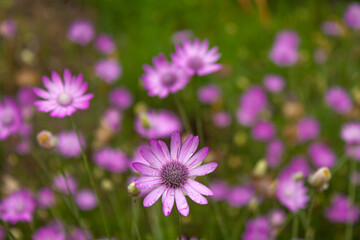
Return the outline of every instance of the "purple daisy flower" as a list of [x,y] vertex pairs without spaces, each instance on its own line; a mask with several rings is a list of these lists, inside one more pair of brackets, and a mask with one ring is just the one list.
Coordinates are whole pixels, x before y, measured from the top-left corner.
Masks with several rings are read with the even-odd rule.
[[[76,132],[72,130],[68,131],[64,131],[58,134],[58,140],[57,149],[60,154],[67,158],[75,157],[79,157],[81,154],[81,149],[77,136]],[[83,148],[85,149],[86,148],[86,144],[85,139],[81,133],[79,133],[80,140]]]
[[249,202],[254,195],[254,191],[252,187],[250,187],[236,186],[230,190],[226,196],[226,199],[229,204],[230,205],[236,207],[241,207],[249,203]]
[[104,34],[102,34],[98,36],[95,41],[95,48],[100,52],[105,54],[109,54],[113,53],[116,49],[115,43],[113,39],[110,35]]
[[288,178],[283,178],[279,179],[279,181],[276,192],[276,195],[280,202],[292,212],[296,212],[300,209],[305,209],[308,201],[309,201],[309,197],[307,195],[307,189],[304,185],[304,181],[296,181],[292,178]]
[[217,111],[212,114],[212,120],[213,124],[219,128],[225,128],[229,127],[232,121],[232,119],[231,114],[225,111]]
[[91,22],[86,20],[77,20],[72,23],[68,30],[68,37],[70,40],[83,46],[87,45],[94,37],[95,33],[94,28]]
[[218,85],[214,84],[209,84],[205,86],[204,86],[198,90],[197,94],[200,101],[201,102],[205,104],[213,104],[219,101],[221,97],[221,90]]
[[270,224],[267,218],[263,216],[259,216],[259,217],[250,220],[246,223],[245,232],[242,236],[242,240],[272,240]]
[[46,187],[39,189],[37,196],[37,201],[40,208],[46,209],[50,208],[54,206],[56,202],[55,196],[52,190]]
[[349,5],[345,13],[344,19],[347,25],[352,28],[356,30],[360,30],[360,4],[358,3],[353,3]]
[[94,159],[95,163],[102,168],[114,173],[122,173],[126,171],[128,167],[129,163],[129,160],[127,156],[120,150],[107,147],[108,148],[104,148],[96,153],[95,152]]
[[333,152],[328,146],[323,143],[318,142],[316,143],[312,143],[308,148],[308,154],[310,155],[313,162],[316,168],[327,167],[331,167],[335,164],[336,158],[335,154]]
[[189,81],[189,75],[180,67],[173,63],[169,63],[163,54],[161,54],[158,56],[153,58],[153,63],[154,67],[147,65],[143,66],[145,73],[141,78],[141,80],[144,84],[144,88],[148,91],[148,96],[157,96],[161,98],[165,98],[171,93],[175,93],[185,88],[186,85]]
[[97,61],[94,67],[95,73],[97,76],[105,82],[109,84],[111,84],[115,82],[121,77],[122,73],[122,69],[119,62],[117,60],[113,59],[103,59],[98,61]]
[[273,47],[271,50],[270,55],[270,59],[276,64],[280,66],[291,66],[295,64],[297,62],[298,58],[298,50],[299,38],[296,32],[289,30],[285,30],[277,34]]
[[77,204],[79,208],[86,211],[91,210],[97,206],[97,199],[93,191],[92,190],[84,189],[86,190],[81,190],[77,192],[76,191],[75,198],[76,204]]
[[201,76],[209,74],[217,71],[221,69],[222,65],[215,62],[218,61],[221,55],[218,51],[218,47],[214,47],[209,50],[209,43],[207,39],[202,42],[201,43],[199,39],[195,39],[193,42],[189,41],[185,41],[182,45],[176,45],[176,53],[171,55],[172,60],[178,65],[185,69],[188,74],[193,75],[197,74]]
[[276,130],[274,125],[270,122],[262,121],[260,122],[258,122],[252,129],[252,137],[257,141],[268,141],[272,139],[275,135]]
[[78,109],[86,109],[89,107],[90,101],[93,97],[93,94],[84,94],[87,89],[87,82],[83,82],[83,77],[81,73],[77,77],[71,75],[71,72],[67,69],[65,69],[64,74],[64,83],[61,78],[56,72],[52,72],[51,81],[47,76],[43,76],[42,80],[44,85],[48,91],[38,88],[34,88],[35,94],[45,100],[39,100],[34,102],[34,104],[37,108],[38,111],[45,112],[51,112],[50,115],[52,117],[64,118],[66,116],[70,116]]
[[337,113],[342,114],[349,112],[352,108],[352,101],[350,97],[347,92],[343,89],[339,87],[333,87],[326,92],[325,99],[327,105],[334,109]]
[[2,200],[0,204],[0,217],[3,221],[8,222],[11,224],[15,224],[18,222],[31,222],[33,218],[33,214],[35,210],[36,204],[35,200],[32,195],[28,190],[20,190],[15,192],[14,192],[7,197]]
[[129,108],[132,105],[133,101],[133,96],[129,90],[127,88],[123,87],[119,87],[114,89],[109,93],[109,102],[115,107],[121,110],[125,110]]
[[304,175],[302,176],[308,176],[312,171],[308,164],[306,159],[304,156],[300,155],[293,157],[288,165],[284,168],[279,177],[281,179],[285,179],[292,178],[293,175],[297,173],[300,173]]
[[186,217],[189,213],[189,207],[185,197],[184,193],[188,195],[193,201],[199,204],[207,204],[207,199],[201,195],[211,196],[213,193],[210,189],[193,179],[194,177],[207,175],[215,170],[218,164],[214,162],[199,166],[208,154],[210,148],[204,147],[195,153],[199,143],[199,137],[190,135],[181,146],[181,138],[179,132],[177,131],[172,134],[171,138],[170,151],[167,146],[163,141],[150,140],[150,148],[146,147],[140,147],[140,153],[151,166],[139,163],[133,163],[132,166],[139,172],[144,175],[135,180],[135,187],[142,189],[154,189],[144,198],[143,205],[150,208],[162,195],[163,211],[164,215],[168,216],[171,212],[175,201],[180,213]]
[[3,101],[4,102],[0,102],[0,140],[2,140],[6,139],[9,135],[17,133],[22,124],[22,116],[20,110],[20,109],[16,103],[12,98],[6,97],[5,97]]
[[278,75],[271,74],[264,77],[263,82],[264,87],[270,92],[275,93],[281,92],[283,89],[285,85],[285,82],[284,78]]
[[162,110],[157,112],[154,110],[149,110],[145,113],[145,116],[147,123],[145,127],[143,123],[140,116],[137,117],[135,121],[135,129],[139,135],[148,139],[153,138],[165,138],[170,137],[173,132],[177,130],[178,131],[182,131],[182,123],[178,116],[171,112],[166,110]]
[[77,188],[77,180],[68,174],[65,175],[65,179],[64,176],[59,174],[54,177],[53,182],[55,186],[57,189],[58,190],[67,195],[71,192],[71,193],[75,193],[75,192]]
[[62,229],[58,229],[55,227],[50,225],[48,226],[42,227],[37,230],[35,234],[32,235],[32,239],[35,240],[65,240],[66,235],[64,231]]
[[345,195],[341,194],[338,194],[332,199],[331,206],[326,209],[325,214],[326,218],[330,221],[336,223],[353,223],[357,221],[359,217],[359,208],[355,205],[350,203],[349,199]]
[[343,124],[341,131],[341,138],[348,144],[356,144],[360,143],[360,123],[348,123],[344,125]]

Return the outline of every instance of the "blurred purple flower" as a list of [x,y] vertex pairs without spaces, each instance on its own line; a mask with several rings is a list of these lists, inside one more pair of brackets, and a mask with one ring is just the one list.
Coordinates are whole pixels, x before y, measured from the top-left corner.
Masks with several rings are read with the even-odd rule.
[[61,78],[57,73],[53,71],[51,77],[52,80],[45,76],[43,76],[42,80],[45,87],[48,91],[38,88],[33,89],[36,95],[41,98],[46,100],[39,100],[34,102],[34,104],[37,108],[38,111],[45,112],[51,112],[50,115],[52,117],[64,118],[66,116],[70,116],[78,109],[86,109],[89,107],[90,101],[93,97],[93,94],[84,94],[87,89],[87,82],[83,82],[83,77],[81,73],[77,77],[71,75],[71,72],[67,69],[65,69],[64,74],[64,83]]
[[119,87],[114,89],[109,93],[109,102],[115,107],[121,110],[125,110],[129,108],[132,105],[133,101],[133,96],[129,90],[127,88],[123,87]]
[[50,208],[54,206],[56,202],[55,196],[53,192],[50,188],[44,187],[39,190],[37,196],[37,201],[40,208],[46,209]]
[[298,133],[298,138],[300,142],[309,141],[307,140],[315,139],[319,134],[320,128],[319,123],[315,118],[309,117],[308,117],[301,119],[298,123],[297,127]]
[[212,191],[202,184],[192,179],[197,176],[203,176],[212,172],[216,169],[218,164],[214,162],[209,163],[199,166],[207,156],[209,151],[209,147],[204,147],[195,153],[199,143],[199,137],[190,135],[181,145],[181,138],[179,132],[177,131],[171,135],[170,152],[167,146],[163,141],[150,140],[150,147],[140,147],[140,152],[143,157],[151,166],[139,163],[132,163],[132,167],[143,175],[135,180],[135,187],[141,189],[154,189],[144,198],[143,205],[150,208],[162,195],[163,212],[166,217],[171,213],[175,201],[178,211],[184,216],[189,215],[189,207],[184,194],[198,204],[208,204],[207,199],[202,195],[209,196],[213,195]]
[[121,131],[120,130],[122,126],[123,115],[121,111],[117,109],[111,108],[110,108],[106,110],[103,116],[103,119],[111,129],[112,130],[115,132]]
[[213,104],[219,101],[222,95],[221,90],[218,85],[214,84],[209,84],[205,86],[204,86],[198,90],[197,94],[199,101],[205,104]]
[[284,224],[286,221],[286,215],[284,211],[280,209],[274,209],[269,212],[268,214],[268,218],[272,229],[273,228],[277,228]]
[[346,23],[349,27],[354,29],[356,30],[360,30],[360,4],[355,2],[350,4],[349,5],[344,15],[344,19]]
[[268,143],[266,150],[266,155],[265,159],[266,159],[269,166],[272,167],[276,167],[280,164],[282,160],[282,156],[285,150],[285,148],[283,142],[279,139],[274,139]]
[[5,38],[11,38],[15,37],[17,31],[17,27],[15,21],[11,19],[6,19],[1,22],[0,23],[0,35],[4,37]]
[[273,138],[274,138],[276,131],[275,126],[270,122],[262,121],[253,126],[252,131],[252,137],[257,141],[269,141]]
[[267,218],[263,216],[258,216],[258,217],[248,220],[245,227],[245,231],[241,238],[244,240],[272,240],[271,231],[269,222]]
[[17,133],[22,124],[22,118],[20,110],[18,106],[14,100],[12,98],[8,97],[4,97],[4,98],[3,102],[0,102],[0,140],[4,140],[4,139],[8,138],[9,135]]
[[28,190],[20,190],[10,194],[9,196],[3,199],[0,204],[0,217],[2,220],[11,224],[15,224],[18,222],[31,222],[33,219],[33,214],[35,210],[36,204],[35,200],[32,195]]
[[232,119],[231,114],[225,111],[217,111],[212,114],[212,121],[214,125],[220,128],[225,128],[229,127],[232,121]]
[[321,29],[324,34],[332,36],[340,36],[344,34],[344,30],[341,24],[337,22],[333,21],[324,21],[321,26]]
[[93,240],[93,239],[90,232],[88,230],[84,230],[76,227],[72,229],[70,235],[68,236],[68,240]]
[[209,74],[217,71],[221,69],[222,65],[216,63],[222,55],[218,53],[218,47],[214,47],[209,50],[209,43],[207,39],[202,42],[198,39],[196,39],[192,42],[190,41],[186,41],[180,45],[176,45],[176,53],[171,55],[171,57],[174,63],[185,69],[188,74],[192,75],[196,75],[196,74],[201,76]]
[[[72,130],[68,131],[63,131],[58,134],[58,142],[57,149],[60,154],[67,158],[74,157],[79,157],[81,153],[81,149],[77,136],[76,132]],[[81,133],[79,133],[81,143],[83,148],[86,148],[86,144],[85,139]]]
[[298,50],[299,38],[296,32],[289,30],[284,30],[277,34],[274,45],[273,46],[270,52],[270,59],[276,64],[280,66],[291,66],[295,64],[297,62],[298,58]]
[[95,153],[94,158],[95,163],[100,167],[114,173],[122,173],[126,171],[128,167],[130,161],[128,157],[122,151],[117,149],[113,149],[109,147],[106,147]]
[[81,210],[85,210],[86,211],[91,210],[97,206],[97,199],[93,191],[92,190],[84,189],[85,190],[80,190],[76,192],[75,196],[75,200],[77,205]]
[[328,53],[323,49],[322,48],[319,48],[315,49],[313,53],[313,57],[314,61],[318,64],[323,64],[327,61],[328,57]]
[[172,34],[171,39],[172,41],[175,45],[185,43],[183,42],[190,41],[193,37],[193,32],[190,30],[181,30]]
[[285,179],[292,178],[293,175],[297,173],[302,173],[305,177],[309,175],[312,171],[307,162],[305,157],[301,155],[300,155],[293,157],[290,161],[290,162],[282,171],[279,177],[279,179]]
[[32,88],[30,87],[23,87],[18,91],[17,95],[17,99],[19,103],[20,105],[21,103],[21,108],[24,105],[32,105],[34,101],[36,98],[36,96]]
[[116,50],[116,46],[115,43],[113,39],[110,35],[106,34],[101,34],[96,38],[95,43],[95,48],[100,52],[104,54],[111,54]]
[[342,126],[341,133],[341,138],[348,144],[359,144],[360,142],[360,123],[347,123]]
[[149,110],[144,113],[148,126],[144,126],[144,125],[139,115],[135,121],[135,129],[137,133],[143,137],[148,138],[165,138],[170,137],[173,132],[177,130],[180,131],[182,130],[182,125],[181,121],[178,116],[171,112],[166,110],[154,111],[156,110]]
[[102,59],[98,61],[97,61],[94,67],[95,73],[100,79],[109,84],[111,84],[115,82],[121,77],[122,73],[122,69],[119,62],[117,60],[113,59]]
[[77,188],[77,180],[68,174],[65,175],[65,179],[63,176],[64,175],[59,174],[54,177],[53,182],[56,188],[61,192],[67,195],[71,192],[71,193],[75,193],[75,192]]
[[35,240],[65,240],[66,235],[64,231],[61,229],[56,229],[56,227],[50,225],[48,226],[42,227],[37,230],[35,234],[32,235],[32,239]]
[[307,195],[307,189],[304,185],[304,181],[296,181],[292,178],[291,177],[289,178],[280,178],[279,181],[276,192],[276,195],[279,201],[292,212],[296,212],[300,209],[305,209],[308,201],[309,201],[309,197]]
[[209,185],[211,190],[212,190],[213,194],[213,199],[217,201],[225,200],[226,199],[228,195],[230,190],[227,183],[221,180],[214,180],[216,181],[212,181]]
[[253,188],[249,187],[236,186],[229,190],[228,192],[226,196],[225,196],[229,205],[236,207],[241,207],[249,203],[249,202],[254,195],[254,191]]
[[279,75],[270,74],[272,75],[267,75],[264,77],[263,84],[266,89],[270,92],[277,93],[282,91],[285,85],[285,82],[284,78]]
[[189,81],[189,77],[187,73],[180,67],[173,63],[169,63],[163,54],[158,55],[158,56],[153,58],[153,63],[154,67],[147,65],[143,66],[145,74],[140,78],[144,85],[144,89],[148,90],[148,96],[157,96],[161,98],[165,98],[171,93],[175,93],[185,88],[186,85]]
[[352,108],[352,101],[350,97],[347,92],[343,89],[339,87],[332,87],[327,91],[325,96],[325,100],[328,106],[329,106],[337,112],[337,113],[342,114],[349,112]]
[[32,141],[31,139],[26,137],[26,138],[21,139],[17,144],[16,148],[16,152],[20,155],[25,155],[30,153],[32,149],[33,145]]
[[311,144],[308,148],[308,153],[310,156],[316,168],[327,167],[331,167],[335,164],[336,158],[336,157],[333,151],[327,146],[323,143],[317,142]]
[[94,38],[95,32],[94,28],[91,22],[86,20],[77,20],[72,23],[68,30],[68,37],[70,40],[83,46],[87,45]]
[[359,209],[357,205],[351,204],[349,200],[346,196],[341,194],[337,194],[337,195],[333,197],[330,207],[328,207],[325,211],[325,215],[328,220],[335,223],[353,223],[357,221],[359,217]]

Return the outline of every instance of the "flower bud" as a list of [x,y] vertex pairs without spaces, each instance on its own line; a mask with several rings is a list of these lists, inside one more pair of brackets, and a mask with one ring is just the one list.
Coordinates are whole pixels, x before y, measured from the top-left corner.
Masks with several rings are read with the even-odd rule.
[[293,174],[292,177],[294,181],[298,182],[303,180],[304,178],[304,176],[302,172],[297,172]]
[[148,116],[146,112],[143,112],[139,114],[140,121],[142,125],[145,129],[149,129],[151,126],[149,121]]
[[55,148],[57,144],[57,138],[50,132],[46,130],[41,130],[37,135],[37,141],[38,143],[41,147],[49,150]]
[[331,178],[331,174],[330,170],[326,167],[319,168],[316,172],[309,176],[308,181],[310,185],[321,190],[323,190],[327,188],[327,185]]
[[258,161],[255,166],[252,173],[254,177],[261,177],[265,175],[267,171],[267,162],[263,159],[262,159]]
[[140,189],[139,189],[135,187],[135,183],[133,182],[129,184],[128,187],[128,192],[131,197],[135,197],[139,196],[140,192]]
[[108,192],[113,190],[113,185],[112,181],[108,179],[104,179],[103,181],[102,179],[101,185],[102,189],[106,191],[108,191]]

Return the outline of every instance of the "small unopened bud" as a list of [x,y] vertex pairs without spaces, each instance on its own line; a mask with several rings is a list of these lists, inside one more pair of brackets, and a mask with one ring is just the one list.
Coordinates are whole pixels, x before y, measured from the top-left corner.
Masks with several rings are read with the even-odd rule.
[[135,183],[133,182],[129,184],[128,187],[128,192],[131,197],[135,197],[139,196],[140,192],[140,189],[139,189],[135,187]]
[[108,179],[104,179],[103,181],[102,179],[101,185],[102,189],[106,191],[112,191],[113,189],[113,185],[112,181]]
[[141,112],[139,115],[140,121],[142,125],[145,129],[147,129],[151,127],[148,117],[148,116],[146,112]]
[[303,180],[304,178],[304,176],[302,172],[297,172],[293,174],[292,177],[294,181],[298,182]]
[[267,166],[268,166],[266,161],[262,159],[263,160],[259,160],[256,164],[253,170],[253,176],[256,177],[261,177],[265,175],[267,171]]
[[37,141],[42,148],[49,149],[49,150],[55,148],[57,144],[57,138],[50,132],[46,130],[41,130],[37,135]]
[[330,170],[326,167],[319,168],[316,172],[309,176],[308,181],[310,185],[321,190],[323,190],[327,188],[327,185],[331,178],[331,174]]
[[256,212],[259,206],[259,201],[256,197],[252,197],[254,198],[251,198],[248,204],[248,207],[251,211]]

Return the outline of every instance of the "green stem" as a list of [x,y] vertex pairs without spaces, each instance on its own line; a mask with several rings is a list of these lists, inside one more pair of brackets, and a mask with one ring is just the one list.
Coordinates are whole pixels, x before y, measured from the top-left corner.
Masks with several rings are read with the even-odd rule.
[[102,220],[107,237],[110,239],[110,234],[108,226],[107,220],[105,217],[103,205],[101,200],[100,200],[98,192],[95,184],[94,179],[90,170],[90,169],[87,157],[85,153],[82,145],[80,136],[77,127],[71,115],[70,118],[69,116],[73,128],[76,133],[80,147],[82,155],[83,162],[85,166],[90,182],[92,188],[95,194],[97,201],[99,204],[100,213],[102,218]]
[[12,233],[10,230],[10,229],[7,223],[6,222],[2,222],[1,220],[1,224],[5,230],[10,239],[14,240],[18,240],[17,239]]
[[[353,160],[352,159],[349,171],[349,186],[348,191],[350,204],[353,205],[355,200],[356,188],[356,186],[352,180],[353,173],[357,172],[356,171],[357,165],[357,161]],[[348,218],[348,222],[346,226],[345,239],[348,240],[352,240],[353,238],[353,222],[350,222]]]
[[181,219],[181,215],[179,211],[177,211],[178,215],[178,221],[179,235],[179,240],[183,239],[182,238],[182,228]]
[[136,236],[138,240],[141,240],[141,238],[137,223],[137,217],[138,213],[137,208],[136,199],[133,199],[132,202],[133,221],[132,227],[133,229],[133,234],[135,231]]
[[214,209],[216,219],[219,225],[220,229],[221,232],[223,237],[222,239],[228,239],[229,234],[228,233],[226,226],[225,227],[224,222],[220,214],[219,208],[218,207],[216,203],[217,202],[211,201],[209,202],[211,202]]
[[290,215],[290,217],[288,216],[286,220],[286,221],[276,233],[274,237],[277,238],[280,234],[292,220],[293,219],[295,215]]
[[191,133],[192,132],[191,127],[191,125],[188,118],[185,110],[181,102],[175,94],[173,94],[174,101],[177,107],[182,119],[183,125],[184,123],[185,130],[189,133]]
[[119,211],[117,207],[116,202],[119,202],[116,195],[114,194],[117,194],[113,192],[109,194],[109,197],[112,208],[115,214],[116,220],[119,228],[122,234],[122,239],[126,239],[125,233],[126,227],[124,225],[124,218],[118,215],[120,214],[117,213],[121,212],[125,212],[123,211]]
[[348,158],[346,157],[348,156],[344,155],[341,157],[340,158],[335,166],[333,167],[331,172],[333,176],[338,170],[340,170],[342,166],[346,163]]
[[307,221],[306,228],[306,232],[305,239],[309,239],[311,231],[310,227],[311,225],[311,221],[312,213],[314,205],[316,195],[317,194],[313,192],[315,190],[312,190],[312,192],[310,195],[311,196],[310,205],[308,210]]
[[295,240],[297,239],[298,235],[298,231],[299,219],[297,213],[295,213],[295,214],[292,227],[292,239]]

